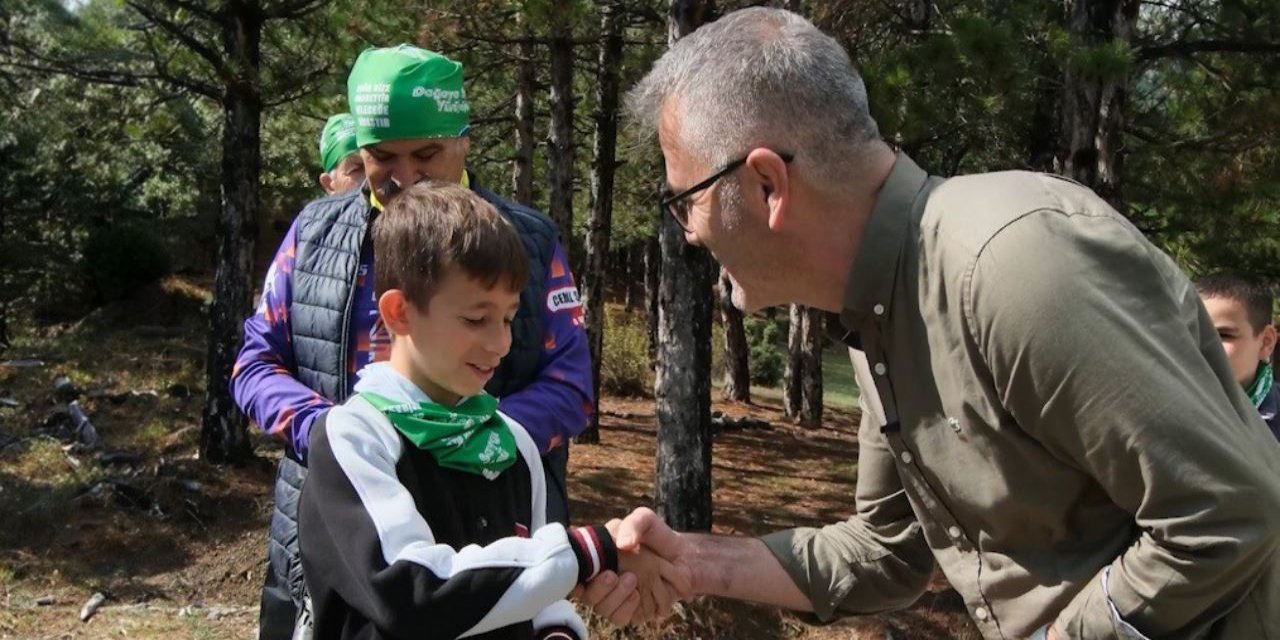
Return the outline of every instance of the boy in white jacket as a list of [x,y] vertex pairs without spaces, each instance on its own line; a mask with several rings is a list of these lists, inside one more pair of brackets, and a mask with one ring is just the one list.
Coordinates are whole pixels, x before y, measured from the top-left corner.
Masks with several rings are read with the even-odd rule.
[[653,556],[618,552],[605,526],[570,528],[546,521],[546,485],[537,448],[525,429],[497,410],[497,401],[482,390],[511,345],[510,325],[529,271],[518,233],[492,206],[465,188],[443,183],[422,183],[401,194],[374,223],[375,279],[379,312],[393,338],[390,360],[363,368],[353,398],[323,415],[311,439],[310,474],[299,506],[299,538],[305,579],[311,595],[316,639],[477,638],[586,640],[586,629],[565,596],[603,571],[632,571],[652,578],[671,566]]

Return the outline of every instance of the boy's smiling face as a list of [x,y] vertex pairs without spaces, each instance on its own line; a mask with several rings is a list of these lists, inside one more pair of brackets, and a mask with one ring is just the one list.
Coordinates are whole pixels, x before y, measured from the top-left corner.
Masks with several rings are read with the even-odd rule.
[[425,304],[408,303],[401,290],[388,290],[379,300],[380,311],[389,330],[395,336],[392,349],[391,364],[435,401],[446,406],[482,391],[511,347],[511,324],[519,304],[519,291],[514,291],[502,280],[490,289],[458,268],[448,270]]
[[1231,366],[1233,374],[1239,384],[1247,388],[1253,383],[1259,362],[1269,360],[1276,343],[1276,330],[1269,325],[1258,331],[1250,324],[1246,305],[1240,301],[1227,297],[1203,297],[1203,302],[1219,335]]

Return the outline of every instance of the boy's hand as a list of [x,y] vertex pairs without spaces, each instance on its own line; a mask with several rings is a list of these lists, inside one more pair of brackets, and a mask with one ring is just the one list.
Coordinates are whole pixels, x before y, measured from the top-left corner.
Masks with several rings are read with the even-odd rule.
[[[686,550],[677,534],[648,536],[657,544],[652,547],[642,544],[639,537],[647,527],[633,525],[625,548],[618,547],[619,568],[617,575],[606,571],[591,582],[574,589],[573,597],[619,626],[670,616],[674,601],[690,599],[694,594],[691,569],[683,555]],[[623,520],[615,519],[605,525],[610,535],[617,539]],[[658,517],[647,509],[640,509],[635,513]]]
[[604,571],[593,580],[584,585],[578,585],[571,594],[572,598],[588,606],[598,615],[607,619],[616,626],[625,626],[631,624],[639,609],[641,598],[636,589],[636,578],[634,574],[624,574],[620,576],[612,571]]

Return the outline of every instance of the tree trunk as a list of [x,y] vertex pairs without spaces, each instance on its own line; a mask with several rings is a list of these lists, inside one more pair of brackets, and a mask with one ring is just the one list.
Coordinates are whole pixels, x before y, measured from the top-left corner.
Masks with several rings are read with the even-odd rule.
[[1059,128],[1062,122],[1060,111],[1062,103],[1061,92],[1062,88],[1059,79],[1055,77],[1056,63],[1048,59],[1039,66],[1039,71],[1033,85],[1034,104],[1026,137],[1027,143],[1027,167],[1033,171],[1052,173],[1059,173],[1063,171],[1056,161],[1059,143]]
[[251,310],[253,252],[260,207],[259,189],[261,165],[260,137],[262,102],[259,85],[261,20],[257,7],[237,3],[227,9],[221,35],[229,65],[237,74],[228,79],[223,103],[224,115],[222,161],[222,210],[217,235],[220,240],[210,321],[206,368],[206,401],[203,409],[201,439],[201,456],[212,462],[232,462],[247,459],[252,453],[246,430],[246,420],[233,402],[228,386],[233,366],[241,344],[241,329],[244,318]]
[[725,353],[724,357],[725,373],[723,393],[726,399],[746,403],[751,403],[750,386],[749,351],[744,326],[743,312],[732,304],[732,283],[725,270],[721,269],[719,281],[719,306],[725,334]]
[[[13,256],[6,254],[0,256],[0,354],[11,346],[8,328],[9,307],[10,303],[12,280],[12,264]],[[8,210],[7,203],[4,199],[0,199],[0,246],[5,246]]]
[[[657,408],[658,440],[655,498],[657,512],[676,530],[709,530],[712,522],[712,500],[710,406],[712,285],[715,274],[709,254],[704,249],[686,244],[681,228],[668,216],[662,214],[659,235],[662,259],[659,289],[658,365],[655,392]],[[671,0],[668,25],[669,43],[691,32],[705,21],[708,5],[700,0]]]
[[[1068,62],[1064,75],[1063,91],[1062,126],[1063,145],[1061,151],[1064,174],[1088,186],[1118,209],[1122,211],[1121,173],[1124,156],[1122,141],[1129,75],[1127,70],[1109,76],[1078,68]],[[1136,0],[1067,0],[1067,27],[1076,48],[1095,50],[1119,42],[1130,43],[1134,32],[1140,3]]]
[[784,384],[784,416],[793,420],[799,420],[803,398],[803,384],[805,373],[803,348],[804,334],[805,308],[799,305],[793,304],[789,307],[788,353]]
[[594,139],[590,197],[591,215],[587,240],[587,264],[584,285],[587,332],[591,350],[595,405],[590,425],[575,441],[581,443],[599,443],[599,384],[605,319],[604,306],[611,231],[616,154],[619,71],[622,55],[621,6],[618,0],[608,0],[601,7],[601,40],[598,63],[596,130]]
[[573,125],[575,103],[572,84],[573,78],[574,55],[571,28],[566,11],[556,10],[549,43],[550,55],[550,133],[548,163],[550,184],[550,201],[549,214],[559,227],[570,264],[577,265],[573,247],[573,182],[574,160]]
[[640,308],[645,297],[645,276],[644,253],[645,244],[634,243],[626,249],[626,275],[625,281],[626,297],[625,301],[627,313],[631,313]]
[[802,335],[803,384],[803,401],[800,413],[800,424],[809,427],[821,426],[823,413],[823,382],[822,357],[825,338],[823,325],[824,313],[819,309],[805,308],[802,314],[804,323]]
[[[661,269],[661,252],[657,236],[646,239],[644,246],[644,282],[646,301],[646,319],[648,334],[648,350],[651,369],[656,370],[657,364],[659,301],[659,288]],[[657,228],[657,233],[661,233],[663,213],[659,212],[659,218]]]
[[522,41],[518,47],[518,60],[516,74],[517,90],[515,108],[515,156],[512,163],[512,180],[514,199],[527,206],[533,206],[533,174],[535,115],[535,94],[537,89],[535,48],[527,24],[527,17],[518,11],[516,19],[522,23]]

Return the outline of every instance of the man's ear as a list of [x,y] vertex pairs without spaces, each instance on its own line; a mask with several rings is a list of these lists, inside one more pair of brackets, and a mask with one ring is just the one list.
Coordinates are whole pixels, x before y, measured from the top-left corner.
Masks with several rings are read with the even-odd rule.
[[327,195],[333,195],[333,179],[327,171],[319,175],[318,180],[320,185]]
[[382,294],[378,300],[378,309],[381,317],[389,332],[394,336],[401,336],[410,334],[410,318],[412,311],[411,304],[407,299],[402,290],[390,289]]
[[769,211],[768,223],[771,230],[778,231],[787,221],[786,217],[789,212],[791,184],[787,164],[778,153],[766,148],[757,148],[748,154],[746,164],[747,170],[751,172],[755,184],[751,186],[759,192],[743,195],[764,198]]

